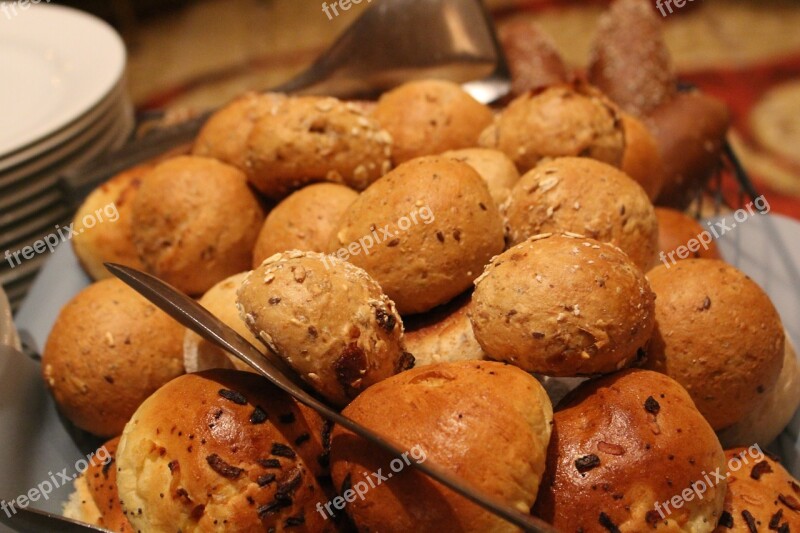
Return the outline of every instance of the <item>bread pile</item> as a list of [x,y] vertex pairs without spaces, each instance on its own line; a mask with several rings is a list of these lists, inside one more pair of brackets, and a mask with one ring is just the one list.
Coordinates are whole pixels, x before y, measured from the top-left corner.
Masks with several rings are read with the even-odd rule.
[[[43,375],[63,415],[81,429],[106,438],[120,437],[113,464],[80,477],[68,514],[120,531],[514,531],[513,527],[415,471],[410,463],[430,460],[521,512],[532,513],[565,532],[726,531],[788,531],[800,521],[798,484],[768,458],[727,478],[733,456],[755,445],[766,446],[785,425],[799,403],[797,365],[777,312],[763,290],[710,249],[680,262],[659,265],[659,252],[670,253],[700,233],[696,222],[675,210],[709,175],[727,127],[725,107],[698,92],[678,93],[655,16],[645,0],[618,0],[601,22],[587,77],[570,72],[547,37],[535,25],[514,23],[502,31],[515,77],[515,96],[501,108],[488,108],[451,82],[424,80],[402,85],[371,104],[324,97],[248,93],[214,114],[189,151],[126,172],[96,190],[81,210],[114,200],[121,204],[119,223],[77,237],[74,249],[88,273],[98,280],[63,309],[44,351]],[[274,360],[285,364],[321,399],[409,450],[395,458],[310,411],[226,354],[178,325],[116,280],[102,280],[104,260],[143,268],[186,292]]]

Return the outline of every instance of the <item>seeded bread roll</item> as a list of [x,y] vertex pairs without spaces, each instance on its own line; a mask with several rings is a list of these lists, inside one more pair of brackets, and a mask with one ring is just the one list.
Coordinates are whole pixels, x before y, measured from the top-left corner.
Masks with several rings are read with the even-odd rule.
[[316,502],[327,501],[330,495],[316,480],[327,472],[319,464],[327,458],[322,445],[324,428],[322,419],[256,374],[226,370],[215,370],[183,376],[165,385],[143,403],[126,427],[121,439],[116,460],[119,496],[128,519],[136,530],[149,532],[248,531],[293,531],[310,532],[335,530],[331,521],[323,519],[314,509]]
[[655,138],[644,123],[632,115],[622,112],[621,116],[625,134],[625,149],[620,169],[641,185],[648,195],[651,201],[655,200],[659,194],[664,184],[664,165],[661,155],[659,146]]
[[274,111],[260,117],[256,122],[248,138],[246,171],[252,184],[269,198],[279,199],[311,182],[328,181],[342,183],[357,190],[362,190],[391,169],[392,137],[375,120],[366,114],[361,106],[329,97],[293,97],[279,103]]
[[621,250],[611,245],[573,234],[562,235],[544,234],[532,238],[508,250],[492,260],[481,277],[476,280],[470,317],[477,340],[489,357],[516,365],[527,371],[546,375],[570,377],[613,372],[625,367],[641,355],[654,327],[654,296],[644,275]]
[[[552,419],[552,407],[544,390],[534,378],[514,367],[488,361],[462,361],[417,368],[400,374],[369,388],[343,411],[346,415],[390,438],[407,451],[406,462],[392,457],[339,426],[335,426],[331,442],[332,474],[336,488],[363,489],[364,498],[355,498],[345,509],[360,531],[402,532],[415,531],[512,532],[518,529],[413,470],[409,463],[430,461],[521,512],[528,512],[535,498],[542,475]],[[367,483],[376,483],[372,472],[380,472],[391,477],[373,487]]]
[[393,157],[395,165],[422,156],[439,154],[445,151],[476,147],[480,132],[492,122],[492,112],[488,107],[478,102],[454,82],[435,80],[412,81],[382,95],[374,112],[375,119],[390,133],[394,143]]
[[639,268],[646,271],[655,261],[658,235],[657,220],[654,209],[644,190],[626,174],[608,164],[584,158],[559,158],[539,165],[522,177],[513,190],[508,203],[504,206],[510,243],[517,244],[536,234],[570,232],[585,235],[599,241],[612,243],[626,253]]
[[[93,191],[78,209],[73,219],[75,234],[71,240],[72,246],[80,264],[93,280],[98,280],[111,277],[103,263],[108,262],[120,264],[140,270],[144,269],[133,241],[132,214],[132,204],[140,186],[142,177],[153,168],[154,164],[144,163],[116,175]],[[83,220],[93,225],[89,228]]]
[[800,483],[790,475],[783,466],[772,457],[763,453],[759,447],[752,446],[748,448],[738,448],[725,451],[729,467],[728,492],[725,499],[724,512],[714,533],[749,533],[761,531],[773,531],[784,533],[800,530]]
[[485,183],[469,165],[441,157],[424,157],[404,163],[361,194],[344,215],[329,247],[330,251],[364,269],[377,281],[402,314],[422,313],[447,302],[467,290],[491,257],[502,251],[504,244],[502,219]]
[[521,173],[527,172],[545,158],[571,156],[592,158],[618,167],[622,163],[625,145],[623,125],[617,107],[596,89],[582,83],[566,84],[527,93],[513,100],[495,119],[494,123],[482,133],[480,143],[483,147],[499,149],[512,159]]
[[264,218],[264,213],[257,199],[248,186],[244,174],[233,167],[208,158],[193,156],[180,156],[160,164],[142,178],[142,183],[133,205],[133,236],[140,258],[150,272],[188,294],[200,295],[223,279],[248,269],[251,265],[253,247]]
[[292,194],[281,202],[269,213],[257,239],[253,255],[253,269],[266,259],[277,253],[289,250],[300,250],[318,252],[324,252],[344,212],[358,197],[358,193],[346,186],[330,183],[321,183],[308,186]]
[[513,186],[518,182],[520,175],[511,159],[503,153],[497,150],[478,148],[472,148],[445,152],[441,156],[465,163],[471,167],[484,179],[495,202],[499,206],[507,200]]
[[721,261],[709,259],[688,259],[671,266],[659,265],[647,274],[656,297],[656,327],[648,351],[647,367],[671,376],[685,387],[703,414],[716,431],[739,422],[749,411],[751,405],[774,387],[781,371],[784,355],[784,332],[779,315],[764,291],[742,272]]
[[693,258],[722,259],[716,241],[711,238],[711,233],[695,219],[680,211],[662,207],[656,207],[655,211],[658,221],[658,243],[659,257],[661,261],[670,264],[683,259]]
[[[562,531],[641,533],[647,531],[707,533],[713,531],[721,515],[726,489],[724,478],[703,488],[697,484],[713,472],[725,472],[724,453],[714,433],[682,387],[667,376],[643,370],[629,370],[583,384],[559,405],[554,417],[553,435],[548,450],[546,471],[533,512]],[[674,498],[683,504],[678,508],[664,506]],[[703,496],[698,499],[692,488]]]
[[156,389],[182,373],[181,347],[183,327],[116,278],[98,281],[84,289],[61,310],[48,338],[42,357],[42,369],[44,380],[54,397],[61,412],[78,427],[101,437],[118,436],[136,408]]
[[512,78],[512,94],[516,96],[545,87],[568,82],[571,76],[569,69],[557,49],[553,41],[533,19],[519,17],[503,24],[498,28],[499,39],[506,56]]
[[392,301],[383,294],[379,285],[362,269],[333,257],[310,252],[291,251],[271,257],[250,273],[239,288],[238,301],[240,315],[252,333],[287,363],[316,390],[333,403],[343,406],[368,387],[413,365],[413,357],[404,351],[402,322]]

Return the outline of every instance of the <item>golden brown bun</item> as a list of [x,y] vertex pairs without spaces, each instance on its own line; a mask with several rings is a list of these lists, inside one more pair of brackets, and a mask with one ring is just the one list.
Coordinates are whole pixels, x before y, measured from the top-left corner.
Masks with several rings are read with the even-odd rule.
[[[73,220],[75,233],[72,240],[73,249],[81,265],[93,280],[98,280],[111,277],[103,263],[108,262],[120,264],[140,270],[144,269],[133,242],[132,213],[132,205],[141,183],[141,178],[153,168],[154,164],[144,163],[118,174],[94,190],[78,209]],[[83,224],[84,218],[95,225],[88,227]]]
[[735,424],[717,433],[721,442],[725,448],[759,443],[765,446],[776,439],[789,423],[800,405],[800,371],[795,350],[787,334],[785,345],[785,352],[781,373],[776,384],[773,388],[757,398],[749,407],[749,412]]
[[310,185],[292,194],[276,206],[268,215],[258,236],[253,254],[253,267],[255,268],[272,255],[289,250],[298,250],[318,252],[324,252],[344,212],[358,197],[358,193],[346,186],[330,183],[319,183]]
[[610,10],[600,18],[588,68],[588,79],[623,109],[637,116],[645,115],[663,103],[671,99],[676,90],[675,76],[669,52],[664,41],[660,19],[651,2],[644,0],[616,0]]
[[[655,211],[658,219],[658,248],[661,260],[666,260],[671,264],[673,260],[680,260],[690,258],[722,259],[716,241],[710,239],[710,232],[695,219],[680,211],[668,208],[656,207]],[[700,236],[703,232],[707,234],[703,242],[700,241]],[[688,249],[691,240],[698,241],[690,245],[695,251]],[[676,252],[682,247],[680,255]]]
[[621,168],[625,173],[638,182],[647,193],[650,200],[654,201],[662,189],[664,181],[663,163],[658,143],[644,123],[632,115],[622,112],[621,116],[625,134],[626,145]]
[[618,109],[596,89],[582,83],[555,86],[527,93],[513,100],[495,119],[494,123],[482,133],[480,142],[483,147],[500,149],[513,160],[521,173],[527,172],[545,158],[571,156],[592,158],[618,167],[622,162],[625,144],[623,128]]
[[357,498],[345,508],[361,531],[402,532],[412,531],[493,532],[518,531],[514,527],[413,470],[410,461],[430,461],[521,512],[527,512],[535,499],[543,469],[552,420],[552,407],[543,388],[533,377],[512,366],[486,361],[460,361],[413,369],[393,377],[368,389],[344,410],[345,414],[393,440],[409,453],[402,469],[386,453],[336,425],[331,442],[332,475],[337,489],[343,486],[362,487],[369,473],[378,471],[393,476],[378,486],[368,487],[363,499]]
[[786,533],[800,530],[800,486],[797,480],[791,476],[781,464],[761,451],[760,447],[752,446],[748,448],[738,448],[725,451],[729,467],[728,491],[725,501],[724,509],[727,514],[721,521],[714,533],[745,533],[775,531],[781,533]]
[[84,289],[62,309],[50,333],[42,357],[43,376],[62,413],[80,428],[102,437],[118,436],[136,408],[155,390],[184,371],[181,359],[182,326],[116,278],[98,281]]
[[93,524],[118,533],[129,533],[133,531],[132,527],[125,516],[121,507],[116,483],[117,473],[115,462],[116,453],[120,438],[116,437],[104,444],[92,458],[88,467],[82,475],[85,480],[88,491],[102,515]]
[[415,357],[415,368],[442,362],[451,362],[465,360],[477,360],[484,359],[485,355],[480,345],[475,338],[468,315],[468,311],[470,307],[470,298],[467,296],[458,298],[444,306],[440,307],[421,315],[415,315],[406,320],[405,326],[406,330],[404,336],[406,348]]
[[264,219],[263,211],[257,199],[248,186],[244,174],[235,168],[212,159],[195,156],[180,156],[162,163],[142,178],[142,184],[133,204],[133,236],[140,258],[150,272],[188,294],[196,295],[201,294],[223,279],[248,269],[251,264],[253,246]]
[[235,99],[214,113],[206,122],[196,138],[192,151],[193,155],[214,158],[243,170],[246,170],[247,152],[247,142],[256,122],[263,116],[273,112],[278,104],[286,99],[286,95],[275,93],[259,93],[249,92]]
[[477,340],[490,357],[516,365],[530,372],[556,376],[581,376],[618,371],[637,358],[650,337],[654,322],[654,296],[643,274],[622,251],[611,245],[573,234],[565,235],[542,234],[511,248],[495,258],[475,284],[470,317]]
[[315,504],[330,498],[315,478],[325,473],[319,462],[325,457],[322,443],[323,422],[316,413],[301,405],[256,374],[228,370],[215,370],[181,377],[164,386],[144,402],[124,430],[117,454],[117,483],[122,506],[135,530],[151,533],[210,531],[291,531],[312,532],[333,530],[333,522],[324,520],[314,509]]
[[392,138],[373,118],[364,112],[362,106],[344,102],[330,97],[292,97],[275,106],[275,111],[262,116],[256,122],[248,139],[246,171],[252,184],[268,197],[278,199],[311,182],[328,181],[342,183],[360,191],[391,169]]
[[422,156],[439,154],[445,151],[475,147],[481,131],[491,123],[492,113],[489,108],[478,102],[458,85],[448,81],[424,80],[407,83],[382,95],[374,112],[374,117],[392,136],[394,143],[393,161],[397,164]]
[[[402,314],[422,313],[446,302],[467,290],[492,256],[501,252],[504,246],[503,225],[499,212],[484,181],[469,165],[441,157],[426,157],[406,162],[364,191],[345,213],[329,247],[331,253],[337,250],[352,251],[339,256],[366,270],[380,285]],[[366,246],[366,238],[374,245]]]
[[521,177],[512,160],[502,152],[498,150],[479,148],[472,148],[445,152],[441,156],[468,164],[484,179],[495,202],[499,206],[507,200],[512,188]]
[[626,174],[608,164],[585,158],[561,158],[542,163],[523,176],[512,191],[509,201],[504,207],[510,245],[519,244],[531,236],[546,233],[572,232],[585,235],[599,241],[611,243],[623,250],[640,269],[646,271],[655,261],[658,235],[657,219],[653,207],[644,190]]
[[[272,356],[268,351],[249,330],[240,317],[236,303],[238,288],[250,272],[244,272],[230,277],[217,284],[206,292],[198,302],[215,316],[238,333],[268,357]],[[217,368],[233,368],[244,371],[252,371],[251,367],[216,345],[202,338],[192,331],[187,329],[184,336],[183,349],[184,365],[186,372],[190,373]]]
[[725,103],[697,91],[678,94],[667,103],[657,108],[646,118],[645,122],[659,145],[664,163],[664,184],[657,200],[658,204],[683,209],[696,197],[698,190],[702,188],[719,165],[721,149],[730,123],[730,115]]
[[647,367],[671,376],[684,386],[713,428],[719,430],[738,422],[747,414],[752,404],[774,387],[780,373],[784,356],[784,331],[777,311],[764,291],[746,275],[722,261],[709,259],[688,259],[671,266],[659,265],[647,274],[656,296],[656,326],[648,351]]
[[[546,472],[533,513],[563,531],[642,533],[647,531],[701,533],[712,532],[721,514],[726,488],[724,479],[703,491],[696,483],[712,472],[726,470],[724,453],[715,435],[684,389],[672,379],[657,373],[640,370],[628,370],[604,378],[588,382],[577,389],[564,400],[555,413],[553,433],[548,451]],[[703,495],[702,499],[687,497],[681,508],[664,509],[663,504],[694,486]],[[663,517],[658,511],[657,505],[661,506]]]
[[404,351],[402,322],[393,304],[364,270],[330,256],[310,252],[290,251],[271,257],[250,273],[239,288],[237,301],[240,315],[252,333],[280,357],[317,391],[334,404],[344,406],[362,390],[414,364],[413,358]]
[[569,70],[550,36],[546,34],[533,19],[519,17],[501,25],[498,32],[501,45],[504,51],[512,77],[512,95],[518,96],[532,90],[568,82],[571,76]]

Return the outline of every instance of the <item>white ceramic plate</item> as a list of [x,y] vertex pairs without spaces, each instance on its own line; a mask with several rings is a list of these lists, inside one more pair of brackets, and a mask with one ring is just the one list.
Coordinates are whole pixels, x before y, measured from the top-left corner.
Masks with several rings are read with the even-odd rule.
[[117,84],[122,77],[126,59],[125,48],[117,33],[103,21],[80,11],[50,4],[36,4],[22,10],[11,20],[3,20],[0,36],[0,72],[4,73],[0,88],[0,158],[58,131],[94,108]]

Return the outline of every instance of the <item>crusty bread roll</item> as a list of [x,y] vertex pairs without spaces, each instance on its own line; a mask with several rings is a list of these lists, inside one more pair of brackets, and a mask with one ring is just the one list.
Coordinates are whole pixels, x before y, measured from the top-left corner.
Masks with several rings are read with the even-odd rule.
[[642,356],[642,349],[649,340],[654,324],[654,296],[644,275],[621,250],[611,245],[573,234],[563,235],[544,234],[535,236],[494,258],[481,277],[476,280],[470,317],[477,340],[490,357],[516,365],[530,372],[556,376],[582,376],[617,371]]
[[[684,389],[669,377],[650,371],[628,370],[601,379],[590,381],[578,388],[559,405],[554,417],[553,433],[548,452],[546,472],[533,512],[561,531],[641,533],[646,531],[689,532],[700,533],[713,531],[720,516],[726,491],[725,480],[710,484],[703,481],[708,473],[725,471],[725,456],[717,438]],[[682,503],[681,508],[665,507],[676,495]],[[692,488],[703,496],[699,499]]]
[[498,206],[506,202],[512,187],[519,181],[520,175],[511,159],[502,152],[496,150],[481,148],[472,148],[445,152],[441,156],[465,163],[471,167],[484,179],[495,202]]
[[255,374],[230,370],[215,370],[194,374],[188,374],[170,382],[147,399],[136,412],[122,435],[116,459],[119,496],[128,519],[136,530],[156,533],[214,531],[334,531],[333,521],[323,519],[315,510],[315,504],[332,496],[320,484],[316,477],[324,475],[323,422],[319,416]]
[[[388,437],[407,450],[407,463],[391,457],[380,449],[338,426],[334,428],[331,443],[332,474],[336,488],[365,489],[363,498],[355,498],[345,509],[360,531],[402,532],[415,531],[512,532],[517,529],[412,469],[409,463],[430,461],[521,512],[528,512],[535,498],[542,475],[552,419],[552,407],[543,388],[533,377],[511,366],[485,361],[462,361],[417,368],[393,377],[369,388],[344,410],[344,414]],[[381,472],[391,478],[373,488],[366,484],[370,472]]]
[[345,213],[328,250],[366,270],[380,285],[402,314],[422,313],[447,302],[467,290],[491,257],[502,251],[504,244],[502,219],[485,183],[469,165],[441,157],[423,157],[404,163],[363,192]]
[[290,97],[275,106],[275,110],[262,116],[256,122],[247,140],[246,172],[252,184],[269,198],[279,199],[311,182],[328,181],[343,183],[352,188],[362,190],[391,169],[392,138],[374,119],[363,111],[363,106],[344,102],[333,97]]
[[133,238],[141,260],[150,272],[188,294],[199,296],[219,281],[250,268],[253,247],[264,218],[263,209],[247,184],[244,174],[235,168],[209,158],[194,156],[180,156],[160,164],[142,178],[142,183],[133,205]]
[[658,235],[657,220],[654,209],[645,191],[627,175],[611,165],[585,158],[570,157],[544,162],[523,176],[514,188],[508,202],[503,208],[507,221],[509,242],[513,245],[521,243],[531,236],[546,233],[572,232],[588,236],[596,240],[613,244],[625,252],[640,269],[646,271],[655,261]]
[[658,221],[658,245],[659,257],[661,261],[671,265],[680,260],[691,258],[722,259],[716,241],[711,238],[711,233],[696,220],[683,212],[668,208],[656,207],[655,211]]
[[511,95],[516,96],[551,85],[569,82],[572,75],[552,40],[533,19],[520,17],[511,20],[500,25],[498,29],[498,36],[506,57],[512,79]]
[[318,252],[324,252],[344,212],[358,197],[358,193],[343,185],[331,183],[320,183],[310,185],[293,193],[270,211],[258,235],[253,254],[253,269],[271,255],[289,250],[298,250]]
[[746,275],[722,261],[709,259],[687,259],[672,266],[659,265],[647,274],[656,297],[656,327],[648,349],[647,367],[671,376],[685,387],[714,430],[720,430],[741,421],[762,395],[768,394],[777,382],[784,359],[784,330],[777,311],[764,291]]
[[334,257],[310,252],[290,251],[269,258],[247,276],[240,286],[237,299],[240,315],[250,330],[255,335],[317,391],[334,404],[344,406],[364,389],[413,365],[413,357],[404,351],[402,322],[393,303],[364,270]]
[[458,85],[452,82],[437,80],[422,80],[407,83],[382,95],[373,114],[376,120],[390,133],[394,143],[393,157],[395,165],[422,156],[439,154],[445,151],[477,146],[479,134],[492,122],[492,112],[488,107],[478,102]]
[[61,310],[51,331],[44,349],[41,366],[45,383],[53,394],[60,411],[78,427],[101,437],[118,436],[136,408],[155,390],[184,371],[180,353],[184,328],[115,277],[94,283],[84,289]]
[[521,173],[529,171],[544,158],[572,156],[592,158],[618,167],[622,162],[625,144],[623,127],[617,107],[596,89],[579,82],[529,92],[518,97],[499,113],[493,124],[481,134],[480,143],[483,147],[499,149],[511,158]]
[[[154,164],[146,163],[132,168],[116,175],[93,191],[78,209],[73,219],[75,233],[71,241],[76,256],[80,264],[93,280],[100,280],[111,276],[102,263],[109,262],[125,265],[140,270],[144,269],[133,241],[132,214],[132,205],[141,183],[141,178],[153,168]],[[83,221],[94,223],[90,228],[85,225]]]
[[659,194],[664,184],[664,165],[661,155],[659,146],[655,138],[644,123],[633,115],[623,112],[621,114],[626,144],[621,167],[622,171],[639,183],[646,192],[651,201],[655,200]]
[[729,467],[728,492],[725,499],[724,512],[714,533],[745,533],[775,531],[781,533],[787,533],[800,530],[800,485],[779,462],[755,445],[748,448],[736,448],[725,451]]

